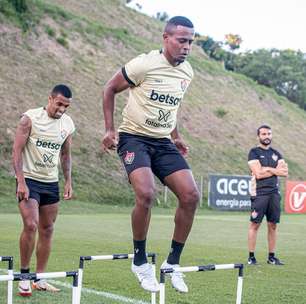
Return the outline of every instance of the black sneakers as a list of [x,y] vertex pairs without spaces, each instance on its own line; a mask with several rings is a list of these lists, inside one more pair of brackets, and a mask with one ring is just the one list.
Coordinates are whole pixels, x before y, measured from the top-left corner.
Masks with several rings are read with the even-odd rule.
[[268,264],[277,265],[284,265],[284,263],[279,260],[279,259],[274,256],[275,257],[270,256],[270,258],[269,256],[267,262]]
[[254,255],[253,257],[249,257],[248,260],[248,265],[257,265],[257,261]]

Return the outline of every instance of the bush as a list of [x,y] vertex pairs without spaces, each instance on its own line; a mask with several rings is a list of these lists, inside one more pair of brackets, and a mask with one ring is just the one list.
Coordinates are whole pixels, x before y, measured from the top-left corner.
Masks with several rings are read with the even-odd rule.
[[217,108],[214,112],[215,113],[217,117],[222,118],[228,113],[228,111],[221,107]]
[[47,25],[45,28],[45,31],[49,36],[54,37],[55,37],[55,33],[56,34],[54,29]]
[[70,47],[69,46],[68,42],[65,38],[61,36],[62,37],[58,37],[56,40],[57,42],[66,48]]
[[28,8],[27,4],[27,0],[8,0],[8,2],[10,2],[13,6],[15,8],[16,12],[21,13],[19,14],[27,12]]

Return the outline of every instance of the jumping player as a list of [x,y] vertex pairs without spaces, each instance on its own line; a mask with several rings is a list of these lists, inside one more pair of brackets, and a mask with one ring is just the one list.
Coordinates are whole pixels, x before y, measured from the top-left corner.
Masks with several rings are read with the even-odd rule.
[[[151,209],[154,200],[155,186],[153,175],[157,177],[174,192],[179,201],[175,216],[175,226],[169,256],[161,267],[166,268],[178,266],[183,248],[191,229],[199,197],[199,193],[191,171],[184,157],[188,154],[188,148],[179,133],[177,122],[177,112],[187,89],[193,77],[193,71],[186,59],[190,52],[192,43],[194,39],[194,28],[192,22],[185,17],[177,16],[172,18],[167,22],[163,35],[163,48],[140,55],[129,62],[108,81],[104,89],[103,98],[103,107],[105,123],[105,133],[102,143],[103,150],[116,149],[124,165],[135,194],[135,205],[131,216],[135,257],[132,264],[132,269],[144,289],[156,293],[159,289],[158,282],[154,276],[151,265],[147,263],[146,252],[146,239],[150,221]],[[123,121],[119,128],[119,143],[115,130],[113,117],[115,101],[115,95],[129,88],[129,97],[128,102],[123,112]],[[188,288],[183,279],[183,274],[174,272],[171,276],[172,285],[180,292],[188,292]]]

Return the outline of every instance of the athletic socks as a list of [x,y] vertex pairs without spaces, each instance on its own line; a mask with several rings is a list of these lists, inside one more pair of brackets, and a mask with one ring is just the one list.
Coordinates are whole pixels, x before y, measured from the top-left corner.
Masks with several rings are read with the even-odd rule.
[[20,271],[20,273],[30,273],[30,269],[28,267],[27,269],[21,268]]
[[[146,239],[141,241],[133,240],[134,246],[134,259],[133,263],[137,266],[139,266],[145,263],[147,263],[146,248]],[[172,240],[170,253],[169,254],[167,259],[167,263],[172,265],[177,264],[179,264],[181,254],[184,247],[184,243],[180,243],[175,241],[176,240]]]
[[134,246],[134,259],[133,261],[134,265],[139,266],[143,264],[147,263],[146,248],[146,238],[145,240],[137,241],[138,240],[133,240]]
[[[30,269],[29,268],[25,269],[21,268],[20,271],[21,274],[26,273],[30,273]],[[34,281],[35,283],[41,280],[39,279],[35,279]]]
[[181,254],[184,247],[184,243],[180,243],[175,241],[176,240],[172,240],[170,252],[167,259],[167,263],[172,265],[179,264]]
[[249,258],[253,258],[255,256],[254,252],[249,252]]

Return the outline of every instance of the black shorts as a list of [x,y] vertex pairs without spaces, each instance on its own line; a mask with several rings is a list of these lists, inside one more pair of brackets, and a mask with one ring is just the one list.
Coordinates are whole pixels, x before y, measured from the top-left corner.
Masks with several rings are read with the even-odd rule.
[[124,165],[128,175],[137,168],[146,167],[150,167],[152,171],[159,179],[163,184],[165,177],[179,170],[186,169],[190,169],[185,159],[184,158],[170,139],[166,138],[157,139],[143,136],[120,132],[119,135],[119,142],[117,151]]
[[28,186],[29,190],[29,198],[31,198],[37,201],[38,202],[40,206],[53,204],[59,202],[60,199],[59,194],[59,186],[58,182],[52,182],[48,183],[42,182],[27,178],[25,178],[26,184]]
[[281,209],[280,205],[281,197],[279,193],[272,193],[268,195],[262,195],[254,197],[251,198],[251,212],[250,221],[256,223],[261,223],[263,219],[264,215],[266,215],[266,218],[268,222],[277,223],[279,223],[280,219]]

